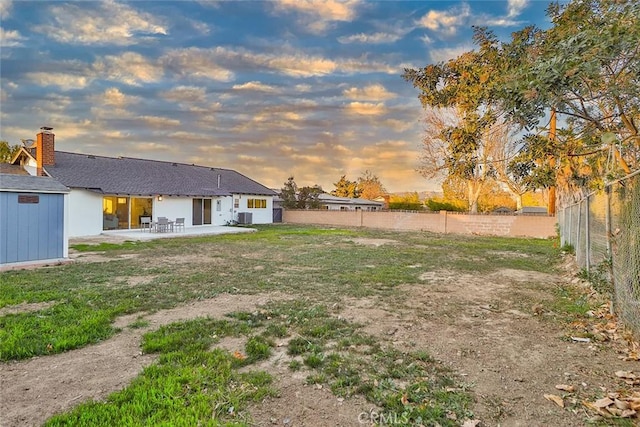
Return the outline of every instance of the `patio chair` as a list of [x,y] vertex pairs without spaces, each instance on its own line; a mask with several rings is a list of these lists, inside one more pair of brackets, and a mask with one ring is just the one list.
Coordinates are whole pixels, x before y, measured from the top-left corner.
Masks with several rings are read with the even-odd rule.
[[158,217],[158,220],[155,226],[156,226],[156,231],[159,232],[167,232],[170,230],[170,226],[172,229],[172,223],[165,217]]
[[181,227],[183,232],[185,231],[185,218],[176,218],[176,219],[173,225],[175,228],[176,233]]
[[141,217],[140,218],[140,225],[143,230],[143,231],[147,229],[150,231],[151,231],[152,225],[152,218],[147,216],[143,216]]

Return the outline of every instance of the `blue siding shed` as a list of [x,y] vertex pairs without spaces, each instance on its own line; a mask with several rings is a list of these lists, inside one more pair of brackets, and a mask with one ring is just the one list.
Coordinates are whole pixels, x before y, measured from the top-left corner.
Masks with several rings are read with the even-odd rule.
[[65,210],[66,195],[69,189],[53,179],[45,177],[0,174],[0,266],[5,266],[9,264],[36,262],[66,258],[68,254],[67,236],[65,232]]

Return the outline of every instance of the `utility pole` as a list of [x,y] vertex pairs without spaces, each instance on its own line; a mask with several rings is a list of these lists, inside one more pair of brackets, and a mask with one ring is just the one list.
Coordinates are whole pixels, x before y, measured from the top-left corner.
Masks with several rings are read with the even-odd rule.
[[[556,215],[556,188],[555,184],[549,187],[548,202],[548,206],[547,210],[549,215]],[[555,142],[556,140],[556,112],[555,108],[551,108],[551,115],[550,120],[549,137],[550,141]],[[549,165],[552,169],[555,168],[556,160],[552,154],[548,159]]]

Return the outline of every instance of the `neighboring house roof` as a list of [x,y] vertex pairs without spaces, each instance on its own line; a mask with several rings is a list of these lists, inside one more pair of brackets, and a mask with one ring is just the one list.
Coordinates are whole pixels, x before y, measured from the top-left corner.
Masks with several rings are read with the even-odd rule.
[[[370,200],[366,199],[358,198],[338,197],[327,193],[321,193],[318,197],[319,201],[324,204],[338,204],[347,205],[370,206],[375,206],[382,207],[385,203]],[[278,196],[274,197],[274,202],[282,202],[284,201],[278,192]]]
[[358,198],[339,197],[335,196],[325,193],[319,195],[319,199],[322,203],[329,204],[345,204],[349,205],[370,206],[383,206],[383,203],[366,199]]
[[54,179],[47,177],[40,177],[28,175],[0,174],[0,191],[32,192],[55,193],[65,193],[70,192],[68,188]]
[[516,213],[519,214],[531,214],[546,215],[547,213],[547,207],[546,207],[524,206],[521,210],[517,210]]
[[185,196],[196,197],[226,196],[234,194],[276,195],[270,189],[233,170],[160,161],[124,157],[116,158],[55,151],[55,165],[46,167],[47,173],[68,187],[88,189],[106,194]]
[[6,163],[0,163],[0,174],[24,175],[29,175],[29,174],[21,165],[17,165]]

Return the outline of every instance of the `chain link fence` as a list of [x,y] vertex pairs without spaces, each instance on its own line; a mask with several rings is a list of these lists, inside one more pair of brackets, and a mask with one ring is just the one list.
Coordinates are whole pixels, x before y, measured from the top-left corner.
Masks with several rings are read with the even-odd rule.
[[558,215],[558,221],[561,246],[574,248],[577,263],[594,285],[598,291],[609,290],[612,294],[613,309],[628,327],[632,329],[636,335],[640,337],[640,170],[635,173],[606,185],[604,190],[587,194],[562,194]]

